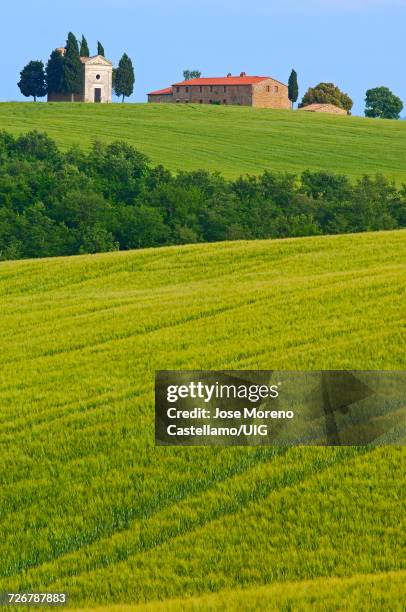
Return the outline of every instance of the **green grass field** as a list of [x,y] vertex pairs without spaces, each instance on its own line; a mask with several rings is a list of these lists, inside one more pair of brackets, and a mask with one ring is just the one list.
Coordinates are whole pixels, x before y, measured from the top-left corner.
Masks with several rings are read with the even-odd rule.
[[86,148],[95,138],[105,141],[124,139],[149,155],[154,163],[161,163],[172,170],[205,169],[218,170],[230,178],[247,173],[258,174],[265,170],[300,172],[307,169],[344,173],[352,177],[379,172],[400,182],[406,182],[406,122],[320,115],[305,113],[234,107],[182,105],[115,104],[111,106],[32,103],[0,103],[0,128],[16,134],[35,129],[48,132],[63,148],[79,143]]
[[406,598],[406,571],[367,574],[346,578],[327,578],[295,582],[277,583],[269,586],[230,591],[221,591],[217,594],[186,599],[168,600],[158,603],[131,605],[121,605],[98,608],[99,612],[131,612],[188,612],[192,611],[211,612],[220,610],[230,612],[240,610],[276,612],[292,610],[303,610],[323,612],[330,610],[351,610],[364,611],[386,610],[394,612],[405,612],[403,603]]
[[147,610],[238,609],[285,609],[401,609],[405,566],[402,523],[406,456],[402,448],[154,448],[153,380],[156,369],[405,369],[406,231],[291,240],[225,243],[0,264],[1,321],[0,384],[0,590],[69,591],[71,608],[151,602]]

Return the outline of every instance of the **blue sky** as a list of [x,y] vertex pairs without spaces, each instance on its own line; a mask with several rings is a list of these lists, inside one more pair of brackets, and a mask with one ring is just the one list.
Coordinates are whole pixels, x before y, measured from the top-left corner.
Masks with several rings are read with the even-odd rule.
[[217,76],[244,71],[250,74],[269,75],[286,82],[292,67],[298,71],[301,94],[309,87],[321,81],[333,81],[355,100],[354,114],[363,114],[365,89],[382,85],[390,87],[406,102],[405,51],[406,0],[208,0],[197,2],[186,0],[71,0],[63,2],[52,0],[16,0],[2,4],[0,19],[0,45],[2,76],[0,87],[0,101],[22,99],[16,84],[22,67],[30,59],[47,59],[52,48],[63,45],[68,31],[72,30],[79,36],[84,32],[93,53],[98,38],[104,44],[107,57],[117,63],[124,50],[133,58],[136,71],[136,92],[131,100],[144,102],[148,91],[164,87],[181,79],[184,68],[200,69],[204,76]]

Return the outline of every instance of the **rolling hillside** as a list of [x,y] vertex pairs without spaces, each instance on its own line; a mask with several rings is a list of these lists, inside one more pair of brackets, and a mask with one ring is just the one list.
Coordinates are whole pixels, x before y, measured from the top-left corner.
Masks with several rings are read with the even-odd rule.
[[[223,609],[232,602],[241,609],[258,609],[258,586],[261,600],[306,609],[321,602],[310,593],[324,593],[333,603],[370,601],[380,609],[400,609],[405,565],[402,548],[402,477],[406,466],[404,448],[259,448],[179,449],[154,447],[153,380],[156,369],[315,369],[319,368],[400,369],[405,368],[406,231],[278,241],[236,242],[0,264],[1,321],[0,384],[0,591],[27,590],[68,591],[72,608],[122,603],[126,604],[173,600],[146,609]],[[183,597],[197,598],[184,607]]]
[[34,129],[48,132],[62,147],[80,144],[85,147],[93,140],[113,141],[119,138],[126,140],[150,156],[154,163],[160,163],[173,170],[203,168],[221,172],[230,178],[246,173],[257,174],[267,169],[300,173],[306,169],[322,169],[346,174],[353,177],[380,172],[400,182],[406,181],[406,122],[376,120],[352,117],[323,116],[304,113],[235,107],[218,107],[187,105],[146,105],[116,104],[108,106],[58,104],[0,103],[0,127],[16,134]]

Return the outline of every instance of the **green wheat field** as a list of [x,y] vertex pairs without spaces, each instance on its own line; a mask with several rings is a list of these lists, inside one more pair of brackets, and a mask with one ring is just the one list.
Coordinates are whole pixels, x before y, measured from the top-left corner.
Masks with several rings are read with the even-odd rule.
[[127,104],[104,105],[25,103],[0,103],[0,128],[16,134],[35,129],[46,132],[64,148],[79,144],[86,148],[96,138],[105,142],[123,139],[151,157],[152,161],[173,170],[205,169],[222,172],[226,177],[236,177],[242,174],[258,174],[266,170],[300,173],[305,170],[324,170],[346,174],[353,177],[380,172],[400,183],[406,180],[406,121],[392,121],[251,108],[185,105]]
[[102,607],[119,610],[404,610],[406,568],[403,541],[405,452],[401,447],[363,448],[154,448],[154,370],[169,369],[405,369],[406,231],[371,234],[202,245],[0,264],[1,363],[0,372],[0,591],[69,592],[70,608]]

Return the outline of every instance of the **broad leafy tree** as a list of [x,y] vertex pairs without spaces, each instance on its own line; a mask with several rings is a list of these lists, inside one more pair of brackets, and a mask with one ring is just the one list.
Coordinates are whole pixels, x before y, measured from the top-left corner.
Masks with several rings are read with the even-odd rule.
[[102,56],[105,57],[105,53],[104,46],[100,43],[102,42],[98,41],[97,46],[97,54]]
[[334,105],[344,109],[345,109],[349,114],[353,106],[353,101],[348,95],[340,90],[337,86],[332,83],[321,83],[313,88],[309,88],[302,100],[300,107],[304,107],[314,103],[325,103]]
[[377,88],[368,90],[366,93],[366,106],[365,113],[366,117],[393,119],[400,119],[400,114],[404,107],[402,100],[397,96],[387,87],[379,87]]
[[83,57],[89,57],[90,55],[88,44],[86,39],[83,34],[82,36],[80,48],[80,56]]
[[64,58],[63,85],[63,91],[71,94],[71,100],[74,101],[74,95],[82,93],[83,83],[83,67],[80,59],[78,42],[74,34],[70,32],[67,39],[66,50]]
[[297,102],[299,95],[298,77],[297,73],[293,68],[288,82],[288,97],[292,104],[292,107]]
[[46,67],[46,81],[48,93],[59,93],[63,91],[64,67],[64,57],[59,50],[54,50],[51,54]]
[[20,74],[20,79],[18,86],[22,94],[26,97],[33,97],[35,102],[38,97],[44,97],[47,92],[47,87],[45,77],[44,65],[42,61],[30,61],[23,69]]
[[133,94],[134,88],[135,78],[133,65],[131,60],[128,55],[124,53],[115,72],[114,84],[114,88],[115,92],[118,97],[122,97],[122,101],[124,102],[125,97],[129,97]]
[[184,80],[189,80],[197,78],[200,78],[202,73],[200,71],[196,70],[184,70],[183,74]]

